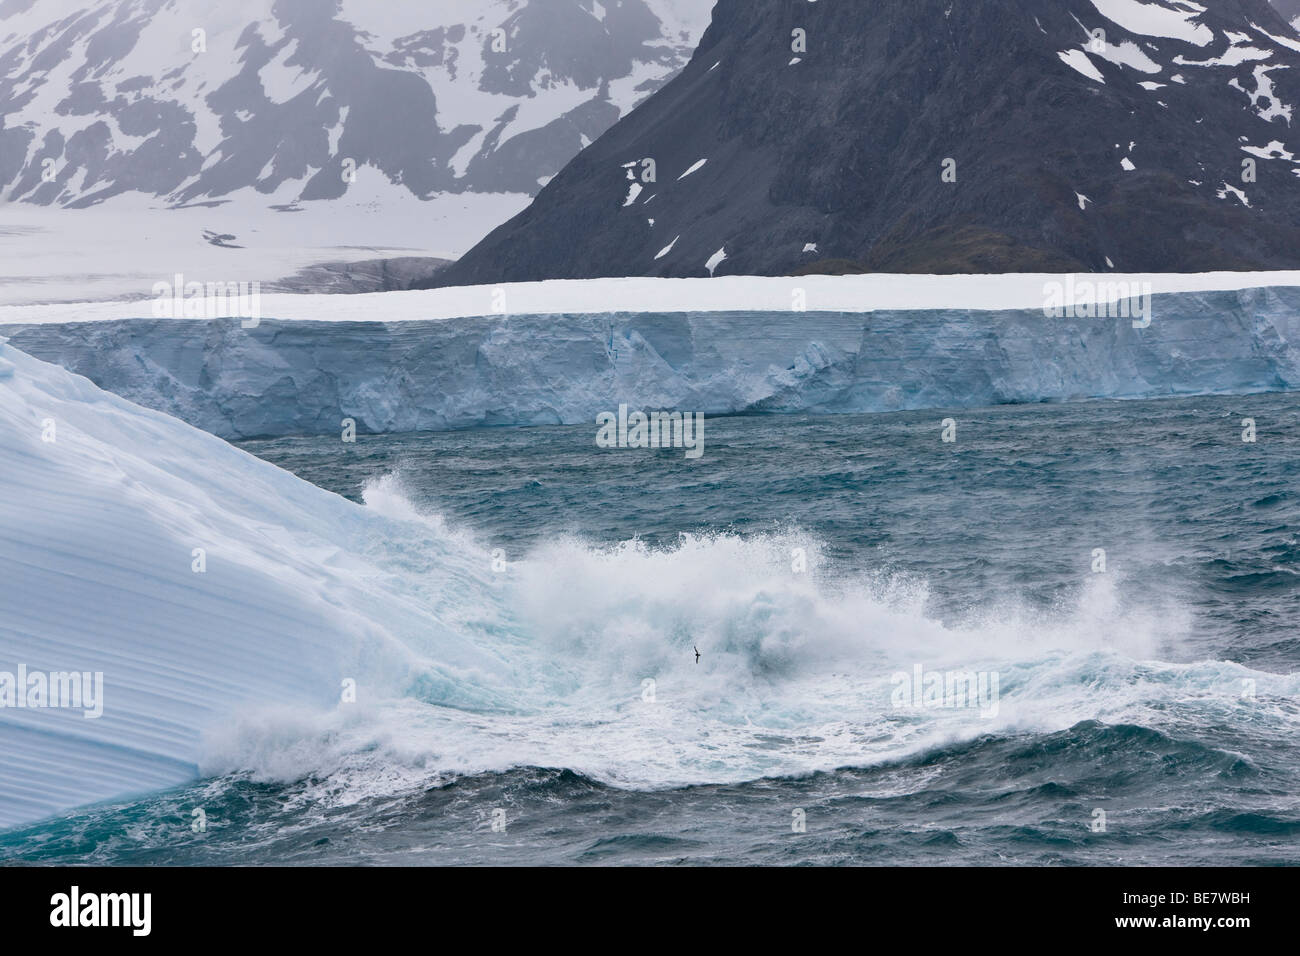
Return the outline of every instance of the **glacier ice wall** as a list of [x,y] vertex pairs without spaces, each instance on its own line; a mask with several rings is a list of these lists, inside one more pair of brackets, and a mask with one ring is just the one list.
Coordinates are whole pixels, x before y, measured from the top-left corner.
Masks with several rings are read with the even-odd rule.
[[16,348],[64,366],[117,394],[226,438],[337,433],[344,418],[353,418],[360,432],[441,430],[488,425],[593,423],[597,413],[617,408],[676,409],[718,415],[746,412],[857,412],[985,406],[1006,403],[1280,390],[1300,387],[1300,288],[1275,287],[1234,291],[1182,292],[1155,297],[1151,326],[1136,329],[1128,318],[1046,318],[1041,310],[967,311],[625,313],[486,317],[442,320],[330,322],[265,320],[248,330],[236,320],[143,319],[0,327]]

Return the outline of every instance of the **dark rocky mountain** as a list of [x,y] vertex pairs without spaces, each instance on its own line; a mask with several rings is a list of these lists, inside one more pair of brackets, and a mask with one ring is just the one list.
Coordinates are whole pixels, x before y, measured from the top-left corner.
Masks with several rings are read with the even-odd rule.
[[1284,17],[1295,26],[1297,20],[1300,20],[1300,0],[1272,0],[1273,4]]
[[430,284],[449,285],[558,278],[863,272],[1188,271],[1300,268],[1300,137],[1293,136],[1294,106],[1300,102],[1300,36],[1266,0],[873,0],[869,2],[720,0],[699,48],[685,71],[569,163],[524,212],[500,227]]

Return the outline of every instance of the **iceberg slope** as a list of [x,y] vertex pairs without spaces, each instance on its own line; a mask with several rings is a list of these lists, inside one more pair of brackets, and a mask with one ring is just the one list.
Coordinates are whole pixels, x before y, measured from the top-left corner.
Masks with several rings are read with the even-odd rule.
[[[180,783],[197,775],[204,736],[267,708],[326,711],[340,705],[342,681],[355,679],[361,708],[421,673],[429,687],[454,687],[452,703],[476,703],[474,689],[497,664],[457,638],[439,619],[439,594],[450,588],[470,593],[482,583],[470,561],[439,555],[426,592],[398,586],[367,549],[392,531],[390,519],[316,488],[201,431],[103,392],[87,380],[18,351],[0,342],[0,672],[103,672],[103,716],[89,720],[81,709],[0,707],[0,828],[78,805]],[[196,572],[194,550],[203,548],[206,571]]]

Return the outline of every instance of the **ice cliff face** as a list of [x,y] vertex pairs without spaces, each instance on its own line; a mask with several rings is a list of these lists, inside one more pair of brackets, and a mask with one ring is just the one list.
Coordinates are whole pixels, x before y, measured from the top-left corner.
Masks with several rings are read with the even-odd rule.
[[752,412],[861,412],[1000,404],[1300,388],[1300,289],[1281,287],[1223,292],[1185,292],[1155,297],[1151,326],[1136,329],[1128,318],[1045,318],[1042,310],[986,311],[769,312],[549,315],[392,322],[262,321],[258,328],[242,329],[238,321],[129,320],[0,328],[17,348],[77,372],[110,391],[226,438],[339,432],[344,418],[354,419],[359,432],[395,432],[503,425],[592,423],[598,413],[626,403],[633,408],[697,411],[712,415]]

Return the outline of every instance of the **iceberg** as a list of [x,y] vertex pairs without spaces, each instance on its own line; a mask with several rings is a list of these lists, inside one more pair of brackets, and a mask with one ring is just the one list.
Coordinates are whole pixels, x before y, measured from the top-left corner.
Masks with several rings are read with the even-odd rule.
[[[22,706],[0,704],[0,828],[82,804],[177,785],[200,775],[205,739],[236,721],[282,711],[337,713],[351,687],[359,708],[390,693],[401,694],[416,674],[427,701],[489,704],[496,658],[476,650],[468,628],[444,625],[438,595],[451,590],[473,598],[488,586],[488,561],[454,553],[434,538],[417,543],[430,557],[417,588],[385,568],[375,543],[419,533],[419,527],[330,494],[192,427],[103,392],[85,379],[26,355],[0,339],[0,670],[23,678]],[[98,715],[35,692],[36,675],[103,674]]]
[[[1300,386],[1300,287],[1281,286],[1232,289],[1191,289],[1155,295],[1150,325],[1142,329],[1125,317],[1048,317],[1042,308],[801,311],[576,312],[426,319],[372,320],[264,319],[253,329],[235,320],[106,319],[97,321],[12,323],[0,328],[24,352],[70,369],[110,391],[224,438],[338,434],[347,418],[363,433],[434,431],[497,425],[586,424],[621,405],[717,415],[752,413],[844,413],[989,406],[999,404],[1283,390]],[[395,309],[418,300],[389,298]]]

